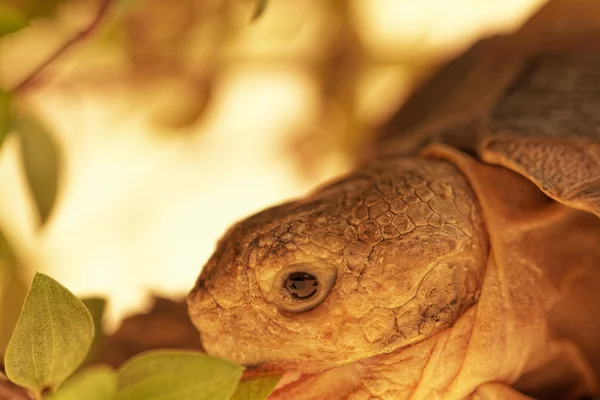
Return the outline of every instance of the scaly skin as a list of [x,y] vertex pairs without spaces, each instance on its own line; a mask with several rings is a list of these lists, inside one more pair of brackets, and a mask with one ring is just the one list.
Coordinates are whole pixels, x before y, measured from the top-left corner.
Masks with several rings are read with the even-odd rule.
[[[421,341],[450,326],[477,301],[487,261],[488,244],[480,210],[470,187],[460,172],[448,162],[422,158],[391,158],[380,160],[339,181],[320,189],[308,198],[263,211],[231,228],[206,266],[189,301],[192,319],[201,332],[204,347],[209,353],[230,358],[242,364],[270,364],[271,368],[315,372],[387,352]],[[323,282],[333,277],[335,284],[323,302],[311,310],[298,313],[286,312],[287,299],[281,295],[283,281],[287,274],[295,271],[310,272]]]
[[[264,211],[234,226],[220,243],[216,252],[205,268],[197,284],[199,298],[191,302],[193,316],[202,333],[203,344],[210,353],[227,356],[243,364],[259,364],[276,360],[288,369],[309,362],[315,368],[329,367],[386,351],[415,342],[454,323],[458,317],[477,300],[487,257],[487,239],[480,213],[468,184],[456,168],[446,162],[422,159],[389,159],[380,161],[318,191],[308,198]],[[314,309],[302,313],[282,314],[282,277],[280,271],[291,268],[288,272],[308,271],[324,281],[331,275],[337,276],[334,286],[324,302]],[[292,343],[279,354],[276,350],[281,341]],[[259,326],[272,335],[256,335]],[[220,331],[235,332],[233,336],[220,335]]]

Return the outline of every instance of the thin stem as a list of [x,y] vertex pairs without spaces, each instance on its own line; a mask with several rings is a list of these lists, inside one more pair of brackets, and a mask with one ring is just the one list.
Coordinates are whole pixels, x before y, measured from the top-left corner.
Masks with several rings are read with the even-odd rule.
[[21,92],[25,90],[30,84],[36,80],[43,71],[57,59],[63,55],[70,47],[90,36],[93,32],[100,24],[108,13],[108,11],[114,0],[103,0],[95,16],[86,28],[76,34],[62,45],[34,70],[22,81],[13,88],[13,93]]

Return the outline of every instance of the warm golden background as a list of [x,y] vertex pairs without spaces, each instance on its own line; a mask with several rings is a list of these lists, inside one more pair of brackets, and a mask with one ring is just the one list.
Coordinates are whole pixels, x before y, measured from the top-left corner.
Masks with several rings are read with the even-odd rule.
[[[19,142],[10,136],[0,152],[0,225],[31,273],[34,269],[49,274],[79,295],[101,294],[109,297],[111,321],[144,307],[150,293],[172,296],[187,293],[222,232],[234,221],[267,206],[305,193],[317,184],[348,169],[370,135],[401,104],[416,83],[439,64],[483,36],[513,30],[546,1],[542,0],[270,0],[262,17],[250,24],[254,3],[250,0],[116,0],[97,30],[63,54],[19,99],[47,123],[59,144],[63,158],[58,199],[50,221],[38,232],[35,209],[18,160]],[[101,1],[61,0],[55,17],[38,19],[27,28],[0,41],[0,86],[8,89],[24,78],[54,51],[93,19]]]

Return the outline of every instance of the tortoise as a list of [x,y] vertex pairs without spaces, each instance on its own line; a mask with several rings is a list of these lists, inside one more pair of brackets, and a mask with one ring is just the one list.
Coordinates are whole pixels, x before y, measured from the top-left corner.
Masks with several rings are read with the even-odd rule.
[[287,371],[270,399],[575,399],[598,395],[600,371],[600,66],[600,2],[595,0],[550,1],[516,33],[481,40],[424,83],[381,131],[370,152],[355,170],[302,198],[270,208],[235,224],[221,239],[187,298],[189,314],[208,353],[250,366],[255,371]]

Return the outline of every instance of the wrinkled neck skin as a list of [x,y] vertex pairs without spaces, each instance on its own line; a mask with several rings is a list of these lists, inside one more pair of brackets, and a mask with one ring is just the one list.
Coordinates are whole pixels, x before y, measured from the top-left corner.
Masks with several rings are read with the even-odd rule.
[[399,349],[392,353],[377,356],[333,369],[320,374],[306,377],[275,392],[269,399],[296,399],[300,400],[319,399],[450,399],[467,399],[483,383],[496,381],[513,383],[531,367],[532,354],[545,342],[546,330],[543,307],[539,304],[534,305],[529,319],[520,321],[502,316],[514,314],[516,304],[531,301],[525,291],[521,297],[519,287],[508,288],[503,276],[508,272],[498,268],[492,258],[487,269],[480,301],[461,316],[453,326],[417,344]]

